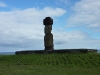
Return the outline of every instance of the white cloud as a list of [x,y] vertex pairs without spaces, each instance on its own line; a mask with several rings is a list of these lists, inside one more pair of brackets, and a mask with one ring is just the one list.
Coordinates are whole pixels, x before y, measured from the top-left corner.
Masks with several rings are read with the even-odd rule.
[[0,51],[5,49],[6,51],[8,48],[8,51],[11,51],[11,48],[15,50],[13,51],[20,49],[44,49],[43,44],[44,32],[43,19],[47,16],[53,17],[53,18],[62,16],[62,15],[66,13],[66,11],[60,8],[55,8],[45,7],[44,9],[34,8],[30,8],[22,10],[17,10],[6,12],[0,12],[0,37],[1,35],[0,40],[0,48],[3,48],[1,49],[0,50]]
[[[41,12],[41,14],[45,14],[46,16],[57,17],[58,17],[66,13],[66,11],[61,9],[62,8],[58,8],[54,9],[49,7],[44,8]],[[55,11],[54,12],[54,10],[55,10]]]
[[5,3],[0,1],[0,7],[7,7],[7,3],[6,5]]
[[94,28],[97,29],[95,30],[100,29],[100,20],[99,22],[100,18],[100,0],[82,0],[78,2],[75,4],[76,5],[72,7],[74,13],[73,14],[69,19],[67,22],[68,22],[69,26],[80,26],[85,25],[83,26],[88,27]]
[[61,31],[57,32],[54,32],[54,37],[55,47],[56,49],[60,49],[63,48],[61,49],[66,48],[64,49],[69,48],[91,48],[95,49],[99,48],[100,40],[97,40],[90,37],[90,35],[84,32],[78,31],[64,32],[66,31]]

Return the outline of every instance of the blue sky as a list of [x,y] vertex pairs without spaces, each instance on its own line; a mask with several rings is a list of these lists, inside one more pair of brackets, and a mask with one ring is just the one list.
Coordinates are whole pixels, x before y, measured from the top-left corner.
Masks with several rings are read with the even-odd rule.
[[0,52],[12,52],[22,50],[44,50],[44,30],[43,19],[48,16],[49,16],[54,19],[52,34],[53,32],[54,40],[54,49],[60,49],[81,48],[85,48],[100,49],[100,7],[100,0],[0,0]]

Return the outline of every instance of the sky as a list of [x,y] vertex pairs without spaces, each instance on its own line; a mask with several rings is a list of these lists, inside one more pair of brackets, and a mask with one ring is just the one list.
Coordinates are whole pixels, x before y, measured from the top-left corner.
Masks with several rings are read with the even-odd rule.
[[43,19],[46,19],[44,18],[50,16],[53,20],[52,31],[54,42],[54,49],[72,49],[83,48],[96,49],[100,49],[100,0],[0,0],[0,52],[13,52],[23,50],[44,50],[44,30]]

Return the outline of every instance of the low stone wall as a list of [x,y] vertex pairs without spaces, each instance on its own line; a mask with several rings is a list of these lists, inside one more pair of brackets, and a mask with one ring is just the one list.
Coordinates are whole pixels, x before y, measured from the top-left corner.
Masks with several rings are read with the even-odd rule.
[[35,53],[40,54],[47,53],[45,54],[54,53],[97,53],[97,50],[95,49],[60,49],[56,50],[52,50],[50,51],[42,50],[28,50],[20,51],[16,51],[15,54],[37,54]]

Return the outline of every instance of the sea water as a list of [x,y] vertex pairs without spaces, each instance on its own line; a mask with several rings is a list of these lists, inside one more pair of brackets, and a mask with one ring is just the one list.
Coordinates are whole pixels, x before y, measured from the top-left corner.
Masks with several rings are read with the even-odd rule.
[[0,55],[15,55],[15,52],[0,52]]

